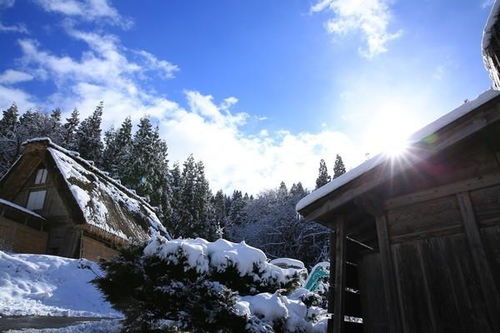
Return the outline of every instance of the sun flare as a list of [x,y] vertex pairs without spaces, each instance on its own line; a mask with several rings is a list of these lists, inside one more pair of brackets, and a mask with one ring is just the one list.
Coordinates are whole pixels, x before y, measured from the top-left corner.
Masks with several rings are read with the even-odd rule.
[[369,130],[371,151],[381,153],[392,158],[400,157],[407,152],[409,145],[409,137],[416,130],[417,122],[413,113],[403,111],[406,109],[393,106],[394,107],[389,107],[375,115]]

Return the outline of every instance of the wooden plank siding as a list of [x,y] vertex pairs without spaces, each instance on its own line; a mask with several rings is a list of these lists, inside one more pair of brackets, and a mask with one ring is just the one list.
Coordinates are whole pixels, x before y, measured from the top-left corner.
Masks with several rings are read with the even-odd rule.
[[[384,203],[388,235],[395,278],[397,282],[398,301],[401,314],[403,332],[499,332],[500,297],[498,291],[500,268],[500,178],[497,172],[480,177],[475,177],[462,181],[390,199]],[[379,218],[378,225],[383,232],[383,218]],[[379,243],[383,242],[384,235],[379,233]],[[381,246],[381,254],[385,253]]]
[[80,257],[97,262],[101,259],[109,259],[117,255],[118,251],[111,248],[105,245],[101,242],[84,235],[82,235],[80,245]]
[[41,254],[46,253],[48,236],[47,232],[39,230],[9,219],[3,216],[0,216],[0,249],[12,251],[20,253],[28,253]]
[[390,249],[390,243],[386,215],[381,215],[376,217],[376,222],[381,260],[383,283],[383,285],[389,322],[389,332],[394,333],[401,332],[401,317],[400,310],[398,306],[398,297],[391,250]]
[[376,252],[365,254],[358,263],[359,281],[361,288],[360,292],[363,314],[363,320],[364,332],[377,333],[384,333],[389,332],[388,319],[388,314],[386,304],[385,288],[383,283],[380,253]]

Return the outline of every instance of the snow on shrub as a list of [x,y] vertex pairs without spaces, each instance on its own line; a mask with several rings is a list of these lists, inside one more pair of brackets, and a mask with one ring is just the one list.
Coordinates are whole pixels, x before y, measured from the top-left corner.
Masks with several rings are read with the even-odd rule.
[[315,305],[319,304],[320,300],[319,296],[301,287],[288,297],[283,295],[278,291],[273,294],[267,293],[262,293],[252,296],[242,296],[240,302],[243,306],[248,307],[249,313],[266,322],[271,324],[274,330],[282,332],[324,332],[326,327],[326,320],[319,320],[325,311]]
[[267,258],[263,252],[244,243],[234,243],[221,239],[214,242],[209,242],[203,239],[181,239],[169,240],[156,234],[147,244],[135,245],[121,251],[120,255],[111,260],[102,262],[101,267],[107,274],[101,278],[97,278],[95,282],[115,308],[123,312],[125,316],[124,327],[127,332],[147,332],[181,331],[206,332],[322,332],[322,321],[318,319],[324,311],[316,307],[314,294],[310,293],[303,289],[297,289],[307,272],[305,269],[283,269],[267,262]]

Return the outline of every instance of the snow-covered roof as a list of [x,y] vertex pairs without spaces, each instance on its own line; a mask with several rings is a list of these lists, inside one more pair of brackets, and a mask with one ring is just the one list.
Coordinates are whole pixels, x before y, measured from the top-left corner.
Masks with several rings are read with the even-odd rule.
[[21,211],[25,213],[33,216],[40,219],[44,219],[43,217],[36,213],[26,208],[7,200],[3,199],[0,198],[0,204],[2,204],[13,208],[17,210]]
[[[467,102],[450,112],[441,117],[414,133],[409,139],[410,147],[422,141],[429,136],[464,116],[485,103],[500,95],[500,91],[490,89],[484,92],[475,99]],[[328,183],[314,191],[299,201],[296,206],[297,212],[301,210],[345,185],[378,166],[388,161],[389,157],[380,154],[352,169],[346,173],[334,179]]]
[[125,187],[94,166],[92,162],[79,157],[78,153],[67,150],[55,144],[49,138],[38,138],[27,141],[23,145],[42,142],[47,145],[47,150],[61,173],[71,193],[82,213],[86,223],[123,239],[132,241],[146,239],[151,231],[159,232],[170,237],[150,205],[133,191]]
[[492,35],[492,29],[496,22],[497,22],[500,12],[500,3],[499,1],[495,1],[494,5],[493,5],[489,16],[483,32],[482,45],[483,53],[484,49],[488,47],[490,43]]
[[500,48],[500,44],[498,36],[499,27],[498,20],[500,13],[500,2],[496,0],[492,8],[490,14],[483,32],[482,47],[482,56],[485,67],[488,71],[494,89],[500,90],[500,65],[499,60]]

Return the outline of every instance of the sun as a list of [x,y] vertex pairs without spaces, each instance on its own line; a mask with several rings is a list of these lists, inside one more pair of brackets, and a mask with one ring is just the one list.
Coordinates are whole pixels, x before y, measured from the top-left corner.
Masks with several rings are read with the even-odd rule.
[[415,130],[418,123],[412,113],[403,111],[406,109],[396,107],[388,107],[374,115],[369,129],[369,136],[371,151],[381,153],[386,156],[392,158],[401,157],[407,153],[409,146],[409,137]]
[[399,140],[394,140],[386,142],[382,150],[382,153],[387,156],[391,158],[395,158],[403,156],[407,152],[409,144],[408,144],[406,139],[397,139]]

